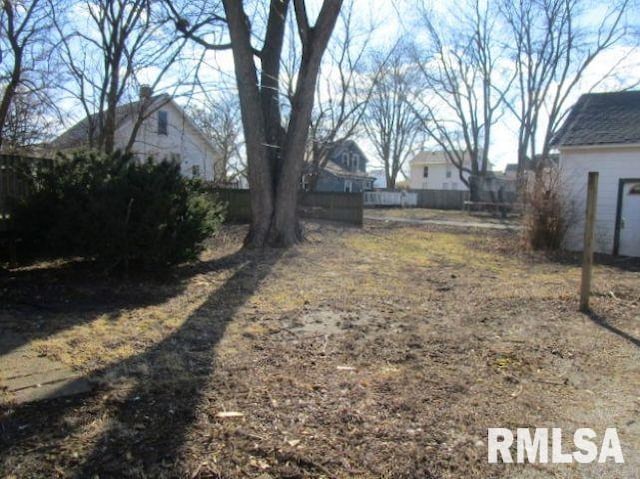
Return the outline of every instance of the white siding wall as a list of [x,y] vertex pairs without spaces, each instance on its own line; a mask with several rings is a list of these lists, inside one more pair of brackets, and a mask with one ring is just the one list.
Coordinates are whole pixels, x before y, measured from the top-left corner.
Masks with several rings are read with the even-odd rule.
[[[442,163],[435,164],[421,163],[416,162],[410,165],[410,187],[413,189],[431,189],[438,190],[447,189],[468,190],[467,186],[460,180],[458,171],[455,166]],[[429,168],[428,177],[424,179],[423,174],[425,165]],[[446,174],[447,170],[451,171],[451,177],[447,178]],[[469,175],[464,173],[466,179]]]
[[[143,158],[151,156],[159,160],[170,159],[172,154],[179,154],[181,159],[181,170],[184,176],[191,176],[193,172],[193,166],[198,165],[200,172],[200,177],[208,181],[214,181],[214,160],[215,153],[210,146],[184,117],[179,110],[170,102],[159,108],[168,112],[168,135],[161,135],[157,134],[158,124],[157,112],[155,112],[142,123],[132,150],[139,156]],[[116,147],[123,147],[128,140],[132,125],[130,119],[119,127],[116,133]]]
[[560,168],[562,180],[562,186],[567,190],[567,197],[571,203],[576,220],[568,233],[565,246],[571,251],[580,251],[583,246],[584,222],[586,199],[586,194],[588,171],[599,171],[598,197],[596,213],[596,251],[601,253],[612,254],[613,249],[619,178],[640,178],[640,147],[613,148],[562,149],[560,157]]

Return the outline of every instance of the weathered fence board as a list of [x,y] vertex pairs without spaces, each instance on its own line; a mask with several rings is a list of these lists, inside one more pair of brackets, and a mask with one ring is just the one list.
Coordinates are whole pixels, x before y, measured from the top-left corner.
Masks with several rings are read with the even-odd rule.
[[251,211],[249,190],[243,189],[216,188],[212,190],[218,200],[219,200],[227,205],[226,212],[226,220],[230,222],[239,223],[245,223],[251,221]]
[[7,155],[0,155],[0,231],[7,231],[9,227],[10,211],[10,205],[11,201],[24,197],[29,193],[29,185],[25,177],[32,169],[36,168],[49,167],[52,161],[51,159],[36,158]]
[[464,201],[468,200],[469,192],[460,190],[415,190],[412,192],[417,193],[417,207],[439,209],[457,209],[462,210],[464,207]]
[[302,218],[327,220],[347,223],[359,226],[363,225],[363,197],[362,193],[322,192],[301,192],[299,204],[299,211]]
[[[363,225],[363,197],[361,193],[321,192],[301,192],[299,202],[299,212],[301,217],[307,219],[317,219],[341,222],[357,225]],[[227,221],[242,223],[249,222],[251,218],[251,211],[249,190],[243,189],[225,189],[217,188],[212,190],[219,200],[227,203]]]

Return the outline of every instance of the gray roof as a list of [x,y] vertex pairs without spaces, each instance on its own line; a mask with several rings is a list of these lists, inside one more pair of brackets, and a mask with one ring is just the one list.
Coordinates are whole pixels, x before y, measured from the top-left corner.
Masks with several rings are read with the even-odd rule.
[[323,170],[327,173],[340,178],[355,179],[375,179],[375,177],[371,176],[365,172],[359,171],[351,171],[344,168],[332,159],[339,152],[344,149],[353,149],[364,158],[366,164],[369,160],[354,140],[344,140],[342,141],[335,142],[328,147],[326,154],[329,158],[326,163]]
[[[81,147],[88,145],[89,135],[89,120],[93,121],[97,123],[98,114],[94,114],[81,120],[63,133],[51,142],[50,146],[56,149],[62,150]],[[123,124],[130,116],[134,116],[139,113],[140,101],[135,101],[116,107],[116,123],[117,127]],[[156,109],[171,100],[171,96],[164,94],[149,97],[149,105],[145,107],[149,111],[154,111],[152,108]],[[98,131],[94,134],[98,137]],[[93,128],[97,128],[96,124]]]
[[618,144],[631,144],[640,143],[640,91],[623,91],[621,92],[583,94],[573,107],[564,123],[552,141],[552,145],[557,147],[570,146]]
[[373,179],[373,177],[364,172],[358,171],[350,171],[344,168],[332,160],[328,160],[324,168],[324,171],[333,175],[337,177],[345,178],[368,179]]
[[333,157],[342,150],[347,149],[351,149],[356,151],[365,161],[365,163],[368,163],[368,159],[357,143],[353,140],[349,139],[335,142],[328,147],[327,154],[329,157]]

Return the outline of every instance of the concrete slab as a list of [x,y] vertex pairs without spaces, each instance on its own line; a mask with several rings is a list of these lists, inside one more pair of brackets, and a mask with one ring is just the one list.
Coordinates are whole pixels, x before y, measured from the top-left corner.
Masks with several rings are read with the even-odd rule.
[[0,336],[0,351],[8,351],[0,357],[0,403],[21,403],[55,398],[89,391],[92,385],[78,373],[62,363],[39,355],[25,339],[12,333],[4,331]]

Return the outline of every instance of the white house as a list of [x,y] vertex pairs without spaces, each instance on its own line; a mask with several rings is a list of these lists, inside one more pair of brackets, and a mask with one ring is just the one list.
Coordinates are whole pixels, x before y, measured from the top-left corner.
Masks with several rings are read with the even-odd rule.
[[[461,181],[458,169],[452,164],[443,151],[422,151],[415,156],[410,162],[410,189],[417,189],[446,190],[468,190],[468,187]],[[464,165],[470,167],[470,161],[467,155],[464,156]],[[468,180],[469,174],[465,172],[463,175]]]
[[[141,88],[140,100],[116,107],[116,118],[115,149],[124,149],[130,138],[142,104],[144,105],[144,119],[137,133],[131,152],[141,159],[152,156],[159,160],[167,159],[180,163],[183,176],[199,177],[209,181],[214,181],[214,163],[218,155],[214,146],[178,104],[168,95],[151,96],[148,88]],[[69,151],[87,146],[89,141],[89,124],[96,121],[96,114],[89,118],[85,118],[66,131],[51,143],[51,147],[60,151]]]
[[600,253],[640,257],[640,91],[589,94],[583,95],[572,109],[564,124],[553,140],[553,145],[560,150],[559,168],[563,187],[576,215],[576,221],[571,225],[566,240],[566,247],[570,250],[581,250],[583,246],[587,178],[589,172],[599,172],[599,177],[596,218],[595,250]]

